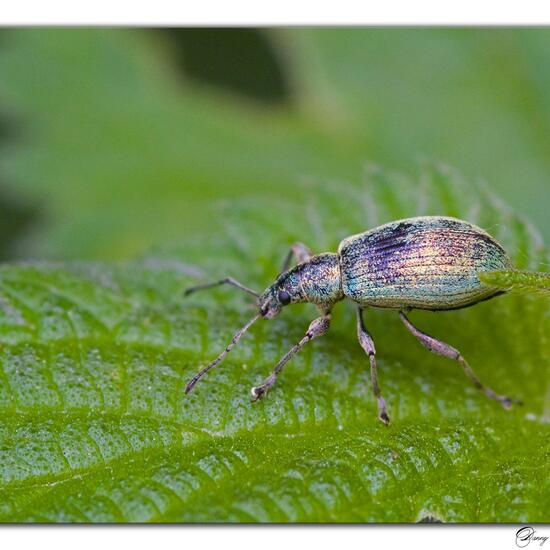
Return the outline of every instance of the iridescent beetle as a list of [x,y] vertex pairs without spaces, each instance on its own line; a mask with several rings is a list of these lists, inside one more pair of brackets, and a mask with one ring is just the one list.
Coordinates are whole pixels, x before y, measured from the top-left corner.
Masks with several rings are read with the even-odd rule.
[[[278,315],[283,307],[290,304],[308,302],[316,305],[321,315],[312,321],[304,337],[284,355],[264,382],[251,390],[253,402],[262,398],[274,384],[285,364],[310,341],[326,333],[330,325],[332,307],[346,297],[357,304],[357,333],[360,344],[369,357],[372,388],[378,407],[378,418],[386,424],[390,424],[385,402],[378,384],[374,342],[363,322],[363,310],[368,307],[395,309],[408,330],[431,352],[456,360],[476,387],[508,409],[514,400],[498,394],[481,382],[457,349],[421,331],[412,324],[406,315],[411,309],[446,310],[464,308],[504,293],[482,283],[477,276],[481,272],[511,268],[511,262],[504,249],[487,233],[475,225],[450,217],[428,216],[399,220],[347,238],[340,243],[337,253],[312,254],[306,246],[300,243],[294,244],[285,260],[282,274],[260,295],[230,277],[214,283],[189,288],[185,294],[227,283],[257,297],[260,311],[236,333],[230,343],[218,357],[194,376],[186,386],[187,394],[204,374],[223,360],[243,335],[258,318],[271,319]],[[293,256],[298,264],[289,269]]]

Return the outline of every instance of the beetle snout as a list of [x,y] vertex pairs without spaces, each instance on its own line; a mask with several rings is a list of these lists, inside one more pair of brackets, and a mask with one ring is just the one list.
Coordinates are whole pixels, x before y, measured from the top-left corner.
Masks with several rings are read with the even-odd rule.
[[261,316],[265,319],[271,319],[275,317],[281,312],[282,306],[279,302],[277,298],[277,288],[275,284],[270,287],[268,287],[260,297],[259,302],[259,312]]
[[260,305],[259,312],[261,316],[265,319],[271,319],[275,317],[281,310],[281,306],[271,292],[266,292],[260,299]]
[[261,306],[259,312],[264,319],[271,319],[275,317],[280,313],[281,309],[279,305],[272,302],[268,302],[267,304]]

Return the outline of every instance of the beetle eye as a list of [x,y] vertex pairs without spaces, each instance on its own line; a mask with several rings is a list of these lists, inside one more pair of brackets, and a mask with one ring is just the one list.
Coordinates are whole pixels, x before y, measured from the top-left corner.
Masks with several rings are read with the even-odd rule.
[[283,305],[287,305],[291,302],[291,297],[289,293],[284,290],[280,290],[278,293],[278,298],[279,302]]

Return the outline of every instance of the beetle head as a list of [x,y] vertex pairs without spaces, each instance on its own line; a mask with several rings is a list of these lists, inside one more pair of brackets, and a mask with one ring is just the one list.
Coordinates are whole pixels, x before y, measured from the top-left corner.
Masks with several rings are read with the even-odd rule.
[[278,278],[275,283],[268,287],[260,297],[259,301],[260,307],[260,313],[264,319],[271,319],[277,316],[281,311],[283,307],[295,302],[300,301],[300,297],[299,288],[292,284],[294,280],[285,273]]
[[259,308],[260,313],[264,319],[271,319],[277,316],[280,312],[283,306],[283,304],[279,301],[278,297],[278,293],[275,284],[266,289],[260,297],[259,301],[260,309]]

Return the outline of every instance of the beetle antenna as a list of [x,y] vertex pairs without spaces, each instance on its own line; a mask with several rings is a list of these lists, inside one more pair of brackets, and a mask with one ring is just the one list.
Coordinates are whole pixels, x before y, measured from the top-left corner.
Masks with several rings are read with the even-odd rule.
[[231,277],[228,277],[221,280],[212,283],[204,284],[199,285],[187,288],[184,292],[184,295],[187,296],[197,291],[209,289],[226,284],[232,286],[241,290],[258,298],[261,297],[259,293],[247,287],[241,283],[237,281]]
[[185,394],[188,394],[199,380],[211,369],[221,362],[237,343],[244,334],[250,327],[260,316],[259,312],[241,328],[233,337],[231,341],[220,355],[208,365],[198,372],[187,384],[185,390]]

